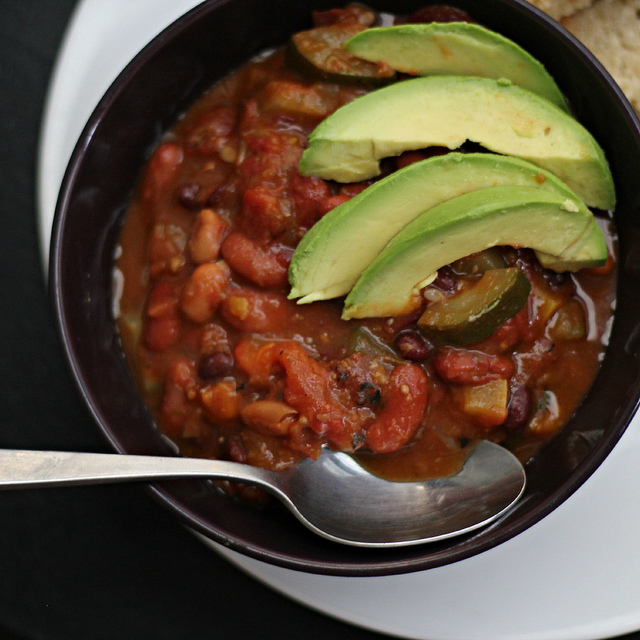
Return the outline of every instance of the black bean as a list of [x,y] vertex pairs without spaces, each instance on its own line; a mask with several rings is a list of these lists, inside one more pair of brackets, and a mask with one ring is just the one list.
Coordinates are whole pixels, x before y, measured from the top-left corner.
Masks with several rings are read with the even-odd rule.
[[556,289],[560,288],[570,280],[569,275],[565,272],[556,272],[552,270],[546,269],[543,274],[544,278],[552,289]]
[[507,417],[504,424],[505,429],[513,432],[521,430],[526,424],[532,411],[532,396],[530,391],[527,387],[518,385],[513,387],[510,391],[507,409]]
[[198,198],[200,188],[198,184],[194,183],[190,183],[183,186],[178,193],[178,199],[181,205],[188,209],[193,210],[200,208],[201,204]]
[[224,376],[229,373],[234,363],[233,357],[230,353],[224,352],[214,352],[214,353],[203,356],[199,362],[198,373],[203,380],[214,380]]
[[434,350],[434,345],[423,336],[419,331],[408,329],[398,333],[394,340],[396,348],[403,358],[411,361],[418,362],[424,361],[431,356]]
[[445,292],[451,292],[455,290],[457,286],[457,279],[453,270],[448,266],[444,266],[438,270],[437,276],[431,285]]

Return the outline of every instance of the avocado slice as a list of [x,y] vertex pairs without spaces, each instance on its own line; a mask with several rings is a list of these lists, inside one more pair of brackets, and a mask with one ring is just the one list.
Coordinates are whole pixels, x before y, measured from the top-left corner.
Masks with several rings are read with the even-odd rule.
[[300,304],[346,295],[366,268],[398,232],[425,211],[444,201],[474,190],[501,185],[538,187],[555,193],[561,198],[575,202],[582,216],[591,215],[588,209],[567,186],[550,173],[526,161],[516,158],[487,153],[464,153],[452,152],[414,163],[376,182],[355,197],[332,210],[316,223],[302,239],[293,255],[289,271],[289,278],[292,288],[289,298],[300,298]]
[[590,133],[573,118],[548,101],[507,81],[461,76],[429,76],[402,81],[366,94],[341,107],[314,129],[309,138],[309,146],[303,153],[299,167],[300,173],[345,182],[364,180],[380,174],[379,160],[409,150],[437,145],[454,149],[469,139],[497,153],[520,157],[548,170],[568,184],[588,205],[604,209],[614,209],[615,194],[612,176],[602,150]]
[[539,188],[522,186],[498,186],[477,190],[448,200],[423,213],[394,237],[361,276],[345,300],[343,319],[402,315],[420,307],[420,289],[433,280],[439,268],[465,256],[494,246],[503,245],[533,248],[546,267],[576,270],[606,263],[607,255],[605,240],[592,214],[580,208],[575,201]]
[[476,343],[492,335],[501,325],[519,312],[526,304],[531,289],[531,285],[526,275],[517,267],[504,268],[487,270],[477,281],[467,288],[439,301],[429,303],[425,311],[416,323],[425,335],[437,342],[455,345],[466,345]]
[[367,61],[385,63],[395,70],[416,76],[439,75],[451,75],[474,76],[497,79],[506,78],[515,84],[541,96],[568,112],[566,102],[558,86],[542,64],[513,41],[493,31],[474,23],[462,22],[439,23],[434,22],[426,24],[410,24],[366,29],[349,39],[344,46],[348,52]]

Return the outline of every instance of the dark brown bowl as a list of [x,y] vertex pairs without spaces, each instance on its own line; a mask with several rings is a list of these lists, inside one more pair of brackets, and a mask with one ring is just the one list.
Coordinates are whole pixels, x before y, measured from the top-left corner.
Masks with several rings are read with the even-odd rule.
[[[310,572],[344,575],[381,575],[421,570],[457,561],[496,546],[539,521],[570,496],[597,468],[624,432],[636,408],[640,391],[640,228],[640,130],[636,115],[613,81],[588,51],[546,16],[520,0],[455,0],[453,4],[469,12],[476,20],[518,42],[546,65],[568,98],[577,118],[595,135],[609,158],[620,201],[615,216],[619,233],[620,266],[616,315],[605,360],[592,388],[568,426],[527,465],[528,488],[517,508],[492,526],[468,535],[435,544],[389,550],[363,550],[331,543],[313,535],[279,507],[257,510],[220,495],[207,482],[179,481],[152,486],[153,494],[188,525],[219,543],[263,561]],[[163,32],[128,65],[105,95],[88,122],[69,163],[57,205],[51,246],[50,283],[62,342],[79,390],[100,427],[116,451],[133,454],[174,455],[174,449],[156,428],[137,393],[123,355],[112,309],[112,270],[121,222],[141,167],[162,133],[212,83],[259,51],[285,42],[291,33],[309,26],[311,11],[337,5],[325,0],[214,0],[198,6]],[[423,0],[371,0],[372,7],[404,14],[430,3]]]

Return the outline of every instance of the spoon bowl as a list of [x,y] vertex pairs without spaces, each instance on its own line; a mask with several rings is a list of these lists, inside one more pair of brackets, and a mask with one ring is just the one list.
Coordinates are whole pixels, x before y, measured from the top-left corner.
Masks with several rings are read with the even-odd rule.
[[485,440],[475,447],[459,473],[451,477],[412,482],[391,482],[372,475],[346,454],[324,449],[317,461],[306,460],[287,470],[278,472],[227,461],[187,458],[83,453],[0,450],[0,489],[171,479],[184,477],[239,481],[261,487],[275,496],[306,526],[315,533],[332,541],[363,547],[403,546],[440,540],[471,531],[496,519],[516,502],[524,490],[525,473],[518,460],[507,450]]

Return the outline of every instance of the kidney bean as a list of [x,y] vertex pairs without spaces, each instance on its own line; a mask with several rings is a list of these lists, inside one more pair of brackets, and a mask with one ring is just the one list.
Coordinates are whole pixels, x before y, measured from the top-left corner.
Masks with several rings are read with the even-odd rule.
[[447,22],[468,22],[473,23],[474,21],[469,14],[457,8],[446,5],[432,5],[418,10],[407,18],[407,22],[412,23]]
[[370,26],[375,22],[376,18],[375,12],[359,4],[353,3],[343,8],[336,8],[323,11],[315,11],[312,13],[314,26],[327,26],[340,23],[359,24]]
[[181,358],[172,362],[168,367],[164,383],[164,390],[160,410],[159,419],[162,429],[171,437],[182,437],[189,426],[199,425],[200,421],[197,411],[190,400],[191,393],[195,393],[196,388],[194,367],[189,360]]
[[340,205],[350,200],[351,198],[350,196],[342,195],[333,195],[335,196],[330,196],[324,200],[319,204],[318,212],[319,218],[325,215],[330,211]]
[[168,189],[172,189],[176,173],[184,158],[184,153],[181,146],[173,142],[165,142],[158,147],[151,157],[142,184],[142,197],[151,204],[157,203],[161,202]]
[[167,349],[177,342],[181,334],[181,322],[178,311],[178,295],[176,286],[171,280],[160,280],[152,288],[147,306],[147,317],[144,326],[143,337],[146,347],[154,351],[162,351]]
[[259,243],[238,232],[232,232],[224,241],[221,248],[222,254],[231,269],[253,283],[261,287],[278,287],[286,285],[288,281],[288,269],[293,250],[283,245],[275,243],[267,244]]
[[502,378],[507,379],[515,373],[515,366],[512,359],[506,356],[489,354],[482,352],[450,347],[441,347],[436,353],[432,362],[435,371],[444,381],[467,385],[479,385]]
[[234,357],[229,353],[221,351],[203,356],[199,361],[198,370],[199,376],[204,380],[210,381],[226,376],[231,370],[234,363]]
[[435,349],[434,345],[429,341],[419,332],[415,330],[408,329],[398,333],[394,341],[396,348],[402,357],[413,362],[423,362],[432,355]]
[[443,155],[449,152],[449,149],[442,147],[432,147],[425,149],[408,151],[404,152],[395,159],[397,169],[401,169],[420,161],[438,155]]
[[145,323],[144,334],[144,343],[151,351],[163,351],[174,345],[180,337],[180,320],[176,313],[175,315],[166,315],[159,317],[149,317]]
[[531,414],[533,401],[531,391],[525,386],[518,385],[511,388],[507,408],[507,417],[504,423],[504,427],[509,431],[515,432],[521,430],[526,424]]
[[246,230],[258,229],[267,231],[271,236],[276,236],[286,229],[286,213],[282,207],[283,202],[275,191],[266,186],[256,186],[246,190],[242,199],[242,207],[243,225]]
[[366,181],[362,181],[341,185],[339,189],[338,194],[343,196],[354,197],[360,194],[372,184],[373,184],[373,181],[368,180]]

